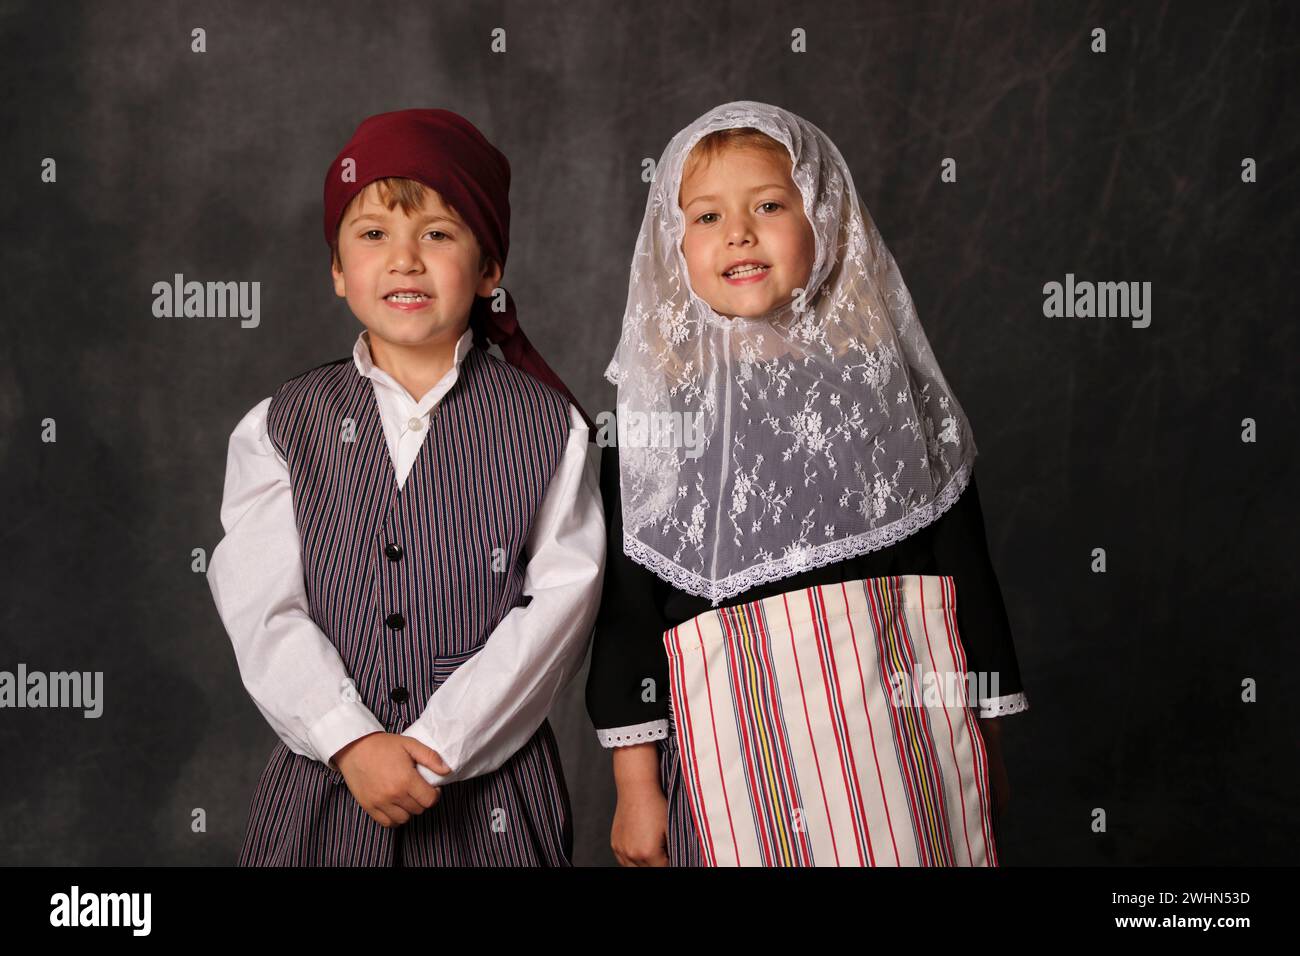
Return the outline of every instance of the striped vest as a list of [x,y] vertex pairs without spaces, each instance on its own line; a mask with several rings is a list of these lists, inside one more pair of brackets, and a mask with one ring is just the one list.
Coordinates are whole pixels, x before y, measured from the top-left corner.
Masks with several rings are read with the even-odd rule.
[[403,487],[399,491],[371,380],[359,374],[351,357],[323,365],[283,383],[272,397],[267,418],[269,438],[288,464],[310,615],[337,648],[363,702],[391,734],[400,732],[419,716],[435,689],[462,663],[479,650],[504,616],[522,603],[526,540],[567,442],[570,420],[565,396],[476,346],[463,358],[457,382],[430,415],[429,430]]

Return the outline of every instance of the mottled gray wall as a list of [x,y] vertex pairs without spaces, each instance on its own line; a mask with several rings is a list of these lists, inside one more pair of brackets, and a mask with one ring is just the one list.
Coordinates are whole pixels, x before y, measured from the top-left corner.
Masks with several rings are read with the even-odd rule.
[[[512,248],[506,278],[532,340],[592,413],[613,403],[601,374],[617,339],[633,240],[644,208],[641,162],[708,107],[739,97],[773,102],[806,116],[835,139],[903,272],[936,353],[973,423],[991,548],[1007,599],[1033,710],[1005,722],[1013,798],[1001,852],[1003,863],[1282,862],[1295,850],[1295,716],[1286,665],[1295,666],[1295,451],[1296,22],[1292,4],[779,3],[564,3],[5,4],[2,15],[5,333],[0,362],[6,561],[0,669],[105,671],[105,715],[94,721],[68,711],[0,710],[0,863],[230,864],[236,857],[252,789],[275,738],[245,693],[204,577],[191,569],[191,550],[216,545],[227,437],[239,417],[289,375],[347,354],[361,326],[331,290],[320,223],[323,170],[363,116],[410,106],[445,106],[467,115],[514,161]],[[554,716],[577,817],[577,862],[606,865],[613,797],[608,760],[587,723],[578,681]],[[154,319],[150,286],[178,272],[195,279],[260,281],[263,321]],[[1041,286],[1065,277],[1153,283],[1153,322],[1044,318]],[[489,30],[507,28],[508,54],[489,53]],[[1109,573],[1089,573],[1092,548],[1107,549]],[[207,809],[208,833],[190,833],[191,808]],[[1259,680],[1259,702],[1240,702],[1242,679]],[[207,30],[207,53],[190,53],[191,28]],[[789,52],[794,27],[807,29],[808,53]],[[1090,53],[1090,30],[1107,30],[1108,52]],[[57,159],[57,184],[39,181],[43,158]],[[958,161],[958,183],[938,179],[944,157]],[[1108,833],[1089,830],[1094,807],[1107,809]],[[1242,158],[1258,161],[1258,183],[1241,182]],[[57,420],[57,444],[39,440],[44,418]],[[1245,417],[1258,420],[1259,441],[1241,442]]]

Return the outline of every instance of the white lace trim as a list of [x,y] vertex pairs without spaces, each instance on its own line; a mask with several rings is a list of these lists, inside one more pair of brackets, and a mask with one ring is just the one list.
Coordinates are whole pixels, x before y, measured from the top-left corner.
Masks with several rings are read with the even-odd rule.
[[983,718],[998,717],[1029,710],[1027,695],[1023,692],[981,700],[978,717]]
[[658,719],[641,724],[609,729],[597,729],[597,737],[603,748],[612,748],[649,742],[666,738],[668,731],[668,719]]
[[891,545],[908,537],[932,523],[949,510],[969,483],[971,464],[966,461],[954,474],[939,496],[889,525],[808,549],[798,558],[788,557],[753,566],[715,582],[685,569],[648,546],[624,529],[623,544],[626,555],[680,590],[710,600],[715,607],[725,600],[759,585],[776,581],[804,571],[860,556]]

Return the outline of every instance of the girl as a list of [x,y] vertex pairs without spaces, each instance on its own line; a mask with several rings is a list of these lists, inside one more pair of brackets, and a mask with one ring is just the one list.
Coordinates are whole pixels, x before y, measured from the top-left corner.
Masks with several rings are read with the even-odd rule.
[[997,581],[989,560],[973,467],[976,450],[968,421],[936,362],[897,267],[857,194],[846,162],[821,129],[778,107],[742,100],[712,109],[673,137],[658,164],[633,262],[620,343],[606,375],[618,388],[619,447],[604,451],[601,482],[610,538],[587,691],[587,706],[602,745],[613,748],[618,801],[610,842],[623,865],[997,865],[992,823],[1009,797],[994,718],[1028,709]]

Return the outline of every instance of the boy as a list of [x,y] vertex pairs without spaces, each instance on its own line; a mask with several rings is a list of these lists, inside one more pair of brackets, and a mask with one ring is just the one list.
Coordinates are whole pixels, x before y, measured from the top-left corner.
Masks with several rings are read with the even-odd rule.
[[[365,120],[326,173],[324,222],[336,290],[365,327],[350,357],[320,366],[287,381],[246,415],[231,437],[222,520],[226,535],[213,554],[207,578],[253,701],[280,737],[254,794],[239,865],[571,865],[572,833],[568,795],[547,713],[565,684],[581,668],[599,597],[604,560],[604,523],[593,456],[587,455],[591,423],[519,330],[508,293],[504,312],[489,308],[508,250],[508,161],[468,121],[446,110],[403,110]],[[486,352],[488,340],[499,343],[509,365]]]

